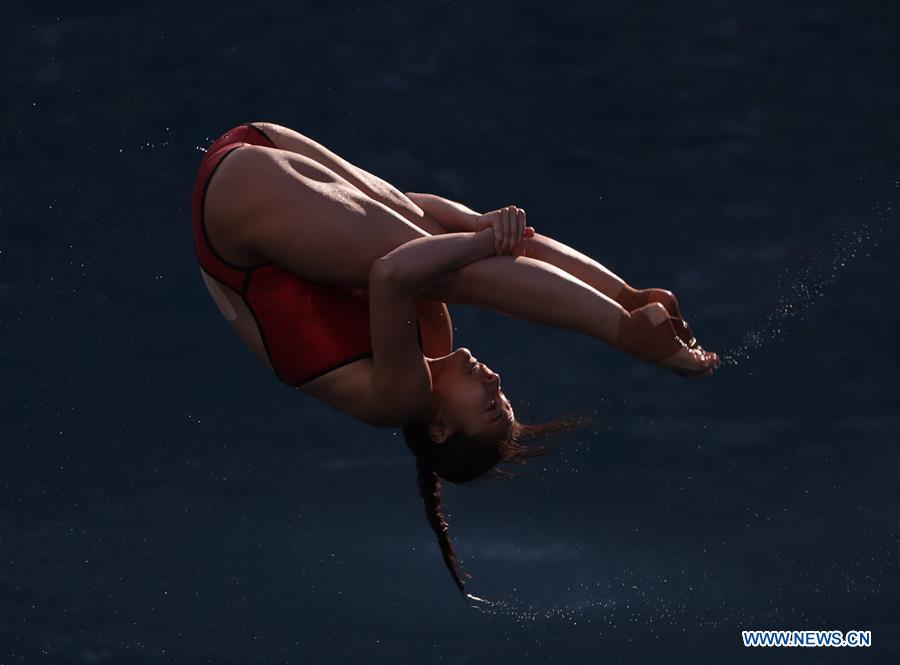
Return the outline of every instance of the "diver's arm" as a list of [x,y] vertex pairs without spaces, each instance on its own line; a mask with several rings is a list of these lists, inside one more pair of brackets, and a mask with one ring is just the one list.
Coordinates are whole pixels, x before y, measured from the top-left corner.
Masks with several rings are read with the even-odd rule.
[[488,227],[478,232],[459,232],[416,238],[401,245],[377,260],[383,264],[383,269],[389,269],[393,282],[397,287],[414,296],[420,296],[428,285],[433,281],[481,259],[495,255],[494,236],[492,228]]
[[449,231],[475,231],[475,220],[481,215],[463,204],[436,195],[424,193],[408,192],[404,194],[428,215]]
[[466,304],[484,307],[512,317],[580,332],[619,348],[618,337],[621,319],[629,313],[617,302],[593,287],[556,266],[530,257],[489,256],[468,264],[432,282],[425,288],[424,295],[453,304]]
[[[623,279],[590,257],[565,244],[545,235],[535,233],[533,237],[526,237],[523,244],[522,255],[552,264],[565,271],[604,294],[615,299],[627,284]],[[410,192],[405,194],[428,215],[449,231],[472,231],[475,227],[475,221],[481,214],[460,203],[432,194]]]

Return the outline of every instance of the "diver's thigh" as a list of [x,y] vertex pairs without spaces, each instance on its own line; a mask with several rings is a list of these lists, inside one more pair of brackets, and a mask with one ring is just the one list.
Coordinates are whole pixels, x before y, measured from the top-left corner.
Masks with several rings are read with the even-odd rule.
[[446,231],[427,217],[423,217],[417,205],[398,189],[385,180],[355,165],[311,138],[294,130],[279,124],[266,122],[249,123],[260,128],[278,148],[290,151],[316,161],[340,176],[369,197],[385,205],[430,234],[439,234]]
[[385,195],[391,200],[402,195],[398,190],[382,179],[358,167],[311,138],[285,126],[266,122],[253,122],[252,125],[261,129],[277,147],[302,155],[319,163],[336,173],[369,196],[386,204]]
[[374,261],[407,241],[430,235],[380,203],[367,196],[326,167],[295,153],[259,146],[240,147],[227,161],[232,161],[230,170],[220,176],[220,187],[231,191],[232,195],[244,201],[242,208],[243,222],[234,226],[240,229],[240,244],[257,256],[313,281],[359,286],[367,285],[369,269]]

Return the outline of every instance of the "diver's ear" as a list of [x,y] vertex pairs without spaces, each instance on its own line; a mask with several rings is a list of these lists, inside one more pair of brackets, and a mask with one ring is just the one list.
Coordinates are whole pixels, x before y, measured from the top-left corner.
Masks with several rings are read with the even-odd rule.
[[438,414],[429,426],[429,436],[435,443],[439,444],[443,443],[451,436],[455,433],[455,429],[450,427],[442,415]]

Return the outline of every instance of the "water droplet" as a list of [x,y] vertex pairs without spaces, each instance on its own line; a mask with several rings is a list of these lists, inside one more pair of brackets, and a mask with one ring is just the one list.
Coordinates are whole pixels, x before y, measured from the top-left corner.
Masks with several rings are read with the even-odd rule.
[[750,326],[739,345],[719,353],[722,364],[736,366],[739,359],[747,360],[751,353],[774,339],[783,339],[787,332],[786,322],[800,315],[826,294],[826,288],[834,283],[856,253],[856,246],[873,240],[869,228],[863,221],[850,228],[841,228],[836,231],[826,247],[814,250],[800,260],[805,263],[795,268],[786,267],[776,281],[777,290],[776,305],[760,322]]

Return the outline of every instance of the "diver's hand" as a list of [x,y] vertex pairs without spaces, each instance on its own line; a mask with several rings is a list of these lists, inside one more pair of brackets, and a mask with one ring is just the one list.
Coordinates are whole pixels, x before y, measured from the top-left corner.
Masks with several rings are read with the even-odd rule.
[[475,231],[477,232],[489,227],[493,230],[495,242],[495,250],[497,255],[521,255],[525,238],[534,237],[534,228],[526,225],[526,215],[523,209],[511,205],[494,211],[480,215],[475,219]]

